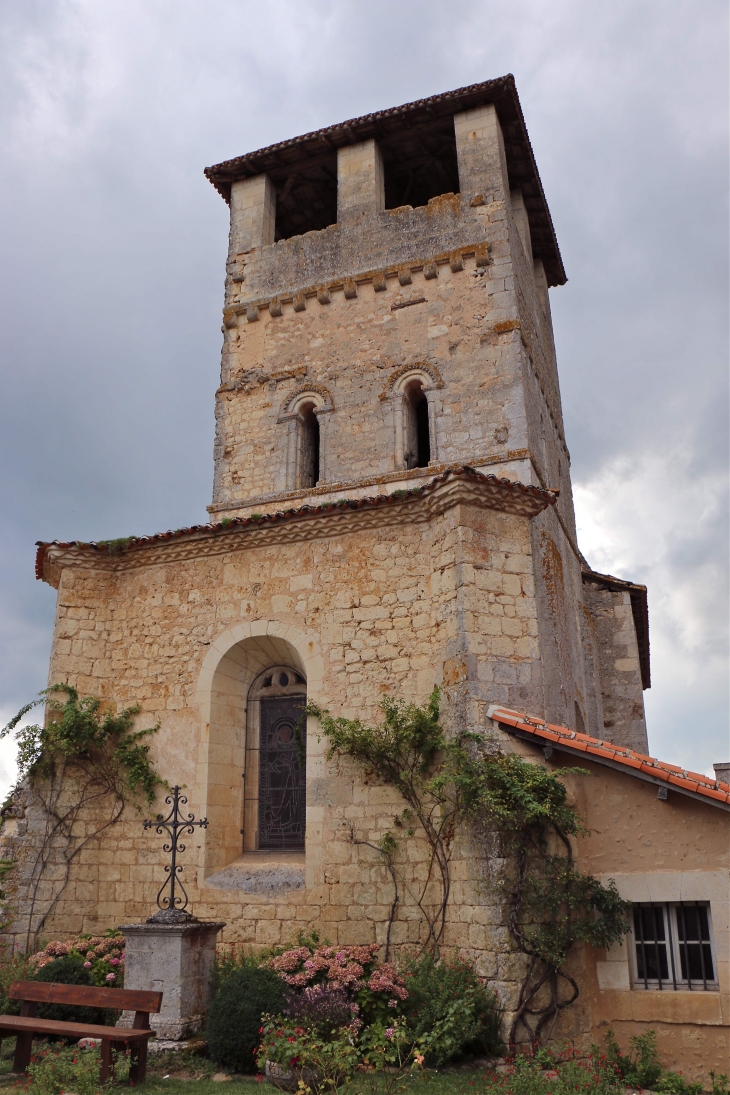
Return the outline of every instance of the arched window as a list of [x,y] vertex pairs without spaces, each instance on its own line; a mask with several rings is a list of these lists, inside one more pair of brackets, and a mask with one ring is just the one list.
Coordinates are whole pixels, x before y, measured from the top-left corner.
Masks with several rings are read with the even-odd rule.
[[407,468],[427,467],[431,458],[431,450],[428,401],[421,380],[415,380],[407,386],[405,393],[405,443],[404,460]]
[[301,407],[299,411],[301,418],[299,435],[298,488],[303,489],[317,486],[320,476],[320,428],[314,403],[308,403]]
[[279,665],[264,671],[256,678],[249,692],[248,725],[244,801],[243,851],[305,851],[305,814],[306,736],[297,734],[297,726],[306,702],[306,684],[302,676],[290,666]]
[[278,421],[286,426],[286,461],[281,484],[287,491],[309,490],[327,481],[328,475],[327,441],[328,437],[328,417],[334,410],[331,395],[325,388],[318,387],[311,389],[302,389],[289,396],[282,408]]

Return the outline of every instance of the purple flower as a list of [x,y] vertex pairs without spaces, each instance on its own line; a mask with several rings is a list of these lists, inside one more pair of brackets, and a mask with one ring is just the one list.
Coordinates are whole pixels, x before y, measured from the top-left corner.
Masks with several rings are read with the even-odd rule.
[[393,1039],[395,1032],[395,1028],[391,1027],[385,1029],[385,1037],[389,1039]]

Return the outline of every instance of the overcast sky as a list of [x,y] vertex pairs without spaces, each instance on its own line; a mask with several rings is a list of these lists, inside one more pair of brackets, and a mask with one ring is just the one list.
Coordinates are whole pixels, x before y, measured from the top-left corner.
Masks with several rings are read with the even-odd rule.
[[[0,325],[0,724],[45,685],[56,591],[33,577],[34,541],[140,535],[204,521],[211,492],[214,393],[218,380],[227,207],[203,176],[202,167],[312,129],[489,78],[513,72],[570,281],[551,295],[581,545],[594,568],[649,585],[653,687],[646,695],[651,753],[701,771],[729,758],[727,674],[727,341],[727,4],[723,0],[348,0],[36,0],[4,0],[0,8],[0,62],[2,318]],[[12,775],[12,756],[5,746],[0,783]]]

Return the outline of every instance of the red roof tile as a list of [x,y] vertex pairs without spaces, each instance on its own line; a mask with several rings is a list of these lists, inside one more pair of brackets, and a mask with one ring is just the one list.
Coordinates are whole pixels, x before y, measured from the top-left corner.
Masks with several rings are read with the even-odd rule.
[[654,781],[664,781],[676,789],[706,798],[710,802],[730,808],[730,783],[718,781],[699,773],[687,771],[673,764],[663,762],[636,752],[626,747],[617,745],[546,722],[542,719],[493,705],[488,710],[489,717],[509,730],[516,730],[522,735],[535,741],[582,753],[600,762],[607,762],[613,767],[625,767],[628,775],[637,775],[642,771]]

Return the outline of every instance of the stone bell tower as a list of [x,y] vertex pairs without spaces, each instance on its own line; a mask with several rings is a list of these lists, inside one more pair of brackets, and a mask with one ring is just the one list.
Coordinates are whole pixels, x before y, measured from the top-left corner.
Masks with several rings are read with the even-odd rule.
[[[400,867],[406,889],[390,926],[391,893],[380,862],[368,860],[351,834],[373,843],[386,832],[403,805],[393,790],[371,784],[348,762],[330,757],[313,718],[302,749],[295,733],[305,696],[335,713],[375,720],[384,694],[420,703],[440,684],[445,725],[508,738],[488,714],[493,704],[646,750],[642,687],[648,684],[646,590],[590,570],[577,546],[548,295],[566,276],[511,75],[329,127],[211,167],[206,174],[231,207],[221,384],[216,394],[215,480],[209,524],[115,543],[43,543],[38,546],[37,575],[59,590],[50,677],[123,708],[139,704],[144,725],[160,724],[152,746],[158,768],[169,783],[188,786],[192,811],[210,822],[197,838],[186,881],[195,915],[227,922],[225,941],[277,945],[307,927],[338,943],[418,944],[424,930],[411,889],[428,874],[427,852],[415,841]],[[43,916],[44,932],[85,930],[147,916],[160,884],[137,821],[125,815],[121,837],[109,830],[90,859],[73,868],[62,897],[48,889],[49,913],[36,902],[32,870],[17,868],[16,935]],[[488,925],[478,848],[463,845],[443,945],[471,950],[489,978],[500,979],[497,954],[509,945]]]
[[[453,597],[462,602],[436,642],[423,645],[431,666],[443,659],[445,680],[462,692],[473,723],[489,699],[601,736],[606,722],[614,739],[641,747],[646,742],[635,621],[641,619],[639,587],[607,589],[594,574],[590,598],[583,594],[588,568],[578,549],[548,293],[567,279],[511,75],[330,127],[209,168],[205,173],[231,207],[221,385],[218,391],[213,521],[402,494],[457,476],[492,514],[520,512],[521,537],[496,529],[482,537],[461,529],[451,550]],[[425,580],[432,596],[445,571],[436,559]],[[347,672],[368,675],[365,647]],[[621,700],[613,696],[618,671]]]

